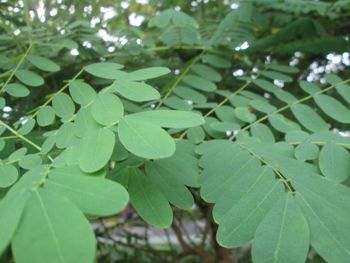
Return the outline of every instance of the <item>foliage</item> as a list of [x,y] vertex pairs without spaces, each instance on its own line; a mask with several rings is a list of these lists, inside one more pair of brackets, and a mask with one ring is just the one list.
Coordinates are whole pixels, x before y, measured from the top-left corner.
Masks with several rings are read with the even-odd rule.
[[[130,203],[139,216],[149,225],[159,228],[176,227],[176,213],[180,210],[190,211],[195,204],[211,223],[207,224],[220,247],[231,249],[251,245],[252,262],[303,262],[312,260],[311,253],[317,253],[327,262],[348,262],[350,257],[349,207],[350,141],[348,135],[350,120],[350,82],[347,62],[328,74],[324,55],[334,52],[342,53],[349,50],[348,22],[350,10],[349,1],[287,1],[245,1],[217,6],[219,1],[198,1],[191,7],[188,1],[179,1],[177,9],[166,1],[150,1],[149,6],[127,1],[113,5],[111,0],[92,5],[66,1],[53,1],[46,16],[35,14],[42,2],[31,1],[5,2],[1,8],[0,81],[0,199],[0,253],[6,263],[12,257],[16,263],[36,262],[93,262],[96,257],[96,237],[90,223],[119,213]],[[145,21],[139,28],[126,22],[130,13],[143,15]],[[212,258],[195,246],[193,250],[204,261],[224,260],[225,254]],[[103,8],[112,8],[118,15],[110,19],[103,16]],[[310,63],[321,63],[320,75],[311,74]],[[212,207],[212,218],[205,212]],[[187,250],[186,243],[180,237],[179,241]]]

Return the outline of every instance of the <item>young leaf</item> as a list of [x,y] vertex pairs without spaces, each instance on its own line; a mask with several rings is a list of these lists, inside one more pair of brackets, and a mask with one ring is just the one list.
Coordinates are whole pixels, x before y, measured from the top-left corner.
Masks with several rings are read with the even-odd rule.
[[90,224],[79,210],[70,202],[66,199],[50,192],[39,189],[32,192],[31,197],[28,201],[24,211],[24,215],[12,242],[12,249],[14,256],[16,262],[21,263],[34,262],[38,263],[57,262],[73,263],[80,262],[93,263],[95,255],[95,238]]
[[131,173],[129,177],[128,185],[128,189],[130,196],[131,203],[139,215],[148,223],[154,226],[161,228],[165,228],[170,226],[172,222],[173,216],[172,210],[167,200],[155,184],[151,181],[141,172],[137,168],[133,168]]

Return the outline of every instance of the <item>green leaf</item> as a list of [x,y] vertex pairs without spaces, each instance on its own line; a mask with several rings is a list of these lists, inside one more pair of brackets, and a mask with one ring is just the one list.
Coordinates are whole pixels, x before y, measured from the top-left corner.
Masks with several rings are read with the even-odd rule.
[[275,111],[276,109],[276,107],[270,104],[269,103],[262,100],[254,99],[255,100],[250,100],[249,103],[254,109],[264,113],[270,113]]
[[210,67],[206,65],[200,64],[196,64],[192,66],[191,70],[198,74],[200,76],[208,80],[212,81],[217,82],[221,81],[221,76],[217,71]]
[[41,108],[40,108],[39,112],[38,110],[37,121],[38,125],[44,127],[51,125],[54,122],[55,118],[55,113],[54,109],[50,106],[45,106]]
[[25,119],[24,123],[19,130],[19,133],[23,135],[29,134],[33,129],[35,125],[35,120],[33,118],[29,117],[30,118]]
[[285,65],[277,64],[268,64],[266,65],[269,69],[270,68],[274,70],[286,73],[295,73],[299,72],[299,69],[297,68]]
[[56,134],[56,146],[60,149],[66,148],[70,146],[76,137],[74,137],[74,133],[72,131],[74,128],[74,124],[71,122],[66,122],[61,125]]
[[160,98],[160,94],[156,89],[145,83],[126,80],[120,79],[122,80],[118,80],[112,84],[112,87],[107,88],[114,92],[117,92],[124,97],[130,100],[138,102],[148,101],[152,100],[156,100]]
[[183,86],[177,86],[173,91],[176,95],[187,100],[191,101],[195,103],[202,104],[206,102],[207,100],[207,98],[202,94],[193,89]]
[[106,62],[101,62],[99,63],[95,63],[84,67],[84,70],[93,75],[97,77],[108,79],[119,79],[120,77],[124,77],[128,74],[119,70],[123,68],[123,65],[117,64],[118,63]]
[[59,93],[53,96],[52,105],[55,112],[57,116],[61,117],[62,119],[67,120],[73,116],[75,109],[74,103],[73,102],[70,96],[65,93]]
[[205,139],[205,133],[202,127],[198,126],[196,127],[189,128],[186,135],[187,135],[188,140],[195,144],[197,144],[201,142]]
[[170,70],[168,68],[164,67],[149,67],[151,68],[146,68],[134,71],[129,73],[127,78],[134,81],[144,80],[156,78],[160,76],[166,75],[166,74],[170,73]]
[[264,76],[273,80],[280,80],[286,82],[292,82],[293,80],[292,78],[287,75],[274,71],[263,71],[260,73]]
[[270,143],[274,143],[275,141],[274,135],[273,134],[269,127],[264,124],[260,123],[253,125],[250,130],[252,135],[252,137],[258,138],[263,142]]
[[302,161],[313,160],[317,159],[319,154],[319,150],[317,146],[318,145],[313,144],[309,142],[301,142],[295,149],[295,155],[297,159]]
[[225,69],[230,67],[231,65],[230,61],[218,56],[210,54],[205,54],[207,55],[203,55],[202,58],[203,62],[207,63],[217,68],[225,68]]
[[299,122],[306,128],[311,131],[315,132],[324,130],[328,130],[328,124],[316,113],[314,109],[313,110],[310,106],[303,104],[296,104],[291,107],[291,110],[294,115]]
[[234,111],[237,118],[242,121],[250,123],[254,122],[256,119],[256,118],[255,114],[251,113],[248,107],[237,107]]
[[127,204],[129,199],[127,191],[119,184],[115,182],[102,178],[85,175],[75,174],[57,174],[51,175],[51,172],[48,179],[45,184],[45,189],[51,193],[55,193],[66,197],[81,209],[84,213],[92,215],[105,216],[112,215],[117,213],[124,209]]
[[350,155],[347,150],[340,146],[334,143],[326,143],[322,148],[320,152],[319,161],[319,166],[322,173],[328,178],[337,182],[342,182],[346,180],[350,174]]
[[23,85],[18,83],[11,83],[6,86],[5,91],[10,95],[14,97],[25,97],[29,95],[30,93],[29,89]]
[[92,87],[88,84],[84,82],[75,80],[69,83],[69,90],[72,97],[75,102],[83,106],[85,106],[92,102],[95,98],[96,97],[96,93]]
[[143,219],[149,224],[161,228],[165,228],[170,226],[172,222],[173,216],[172,210],[165,196],[161,193],[159,189],[152,181],[136,168],[133,168],[129,177],[128,189],[130,196],[131,203],[132,205],[140,216]]
[[[249,182],[239,182],[225,191],[226,195],[224,195],[216,202],[218,203],[229,202],[229,209],[224,212],[218,220],[220,219],[217,235],[217,240],[219,244],[225,247],[238,247],[242,245],[253,238],[255,232],[260,222],[279,198],[283,197],[284,193],[283,185],[272,176],[271,173],[265,174],[266,167],[262,172],[249,176],[255,178],[250,180],[244,179]],[[234,194],[238,195],[235,199],[231,198]],[[235,204],[230,200],[236,200]],[[215,209],[214,211],[214,217],[216,218],[219,216],[215,216]],[[244,188],[242,183],[246,185]]]
[[8,161],[11,162],[16,162],[20,160],[27,152],[27,148],[23,147],[19,149],[11,153],[12,154],[8,157]]
[[28,200],[29,194],[28,192],[16,195],[11,198],[6,197],[0,201],[0,231],[1,235],[0,242],[0,255],[2,255],[4,251],[7,247],[11,240],[15,232],[20,221],[21,217],[25,204]]
[[37,154],[27,154],[29,155],[25,155],[22,159],[19,160],[19,166],[25,169],[31,169],[41,164],[42,162],[42,161],[41,157]]
[[279,90],[279,88],[270,82],[266,80],[262,79],[255,79],[251,81],[253,82],[253,83],[264,90],[268,92],[274,93],[275,92],[278,90]]
[[156,169],[162,174],[167,174],[164,176],[169,176],[175,179],[179,182],[185,185],[192,187],[200,187],[199,179],[200,181],[200,171],[198,165],[198,161],[194,154],[193,149],[193,145],[185,141],[179,140],[176,143],[176,149],[175,153],[171,156],[167,158],[152,161],[152,166]]
[[293,196],[289,194],[274,205],[274,206],[259,225],[256,231],[252,247],[252,256],[254,263],[271,262],[279,263],[292,262],[305,262],[309,247],[309,231],[308,224]]
[[133,115],[127,115],[121,119],[118,125],[118,132],[119,138],[124,147],[129,151],[138,156],[145,158],[152,159],[165,158],[171,156],[175,151],[175,145],[174,141],[168,134],[168,133],[155,124],[148,123],[147,121],[137,119],[130,117]]
[[[243,151],[235,144],[227,142],[223,145],[219,145],[218,149],[213,147],[212,152],[211,151],[201,157],[200,164],[204,169],[202,175],[202,182],[200,194],[205,201],[210,202],[216,202],[228,188],[235,186],[236,181],[240,176],[252,173],[256,173],[260,166],[259,162],[245,151]],[[213,164],[211,160],[214,156],[217,161]],[[215,152],[216,149],[219,152]]]
[[97,130],[103,127],[98,123],[96,122],[91,113],[91,106],[88,106],[90,107],[80,109],[77,114],[74,121],[74,131],[77,136],[82,138],[86,136],[89,132],[93,130]]
[[350,230],[348,225],[350,214],[349,204],[350,202],[350,192],[348,187],[344,186],[323,178],[321,176],[313,174],[303,174],[302,178],[294,182],[293,186],[297,189],[296,197],[299,205],[303,212],[308,222],[310,230],[311,245],[322,258],[327,262],[347,262],[350,257]]
[[184,27],[189,26],[197,28],[198,26],[198,24],[194,18],[185,13],[181,11],[172,10],[172,20],[174,23],[175,24],[180,27]]
[[0,162],[0,188],[6,188],[14,184],[18,177],[18,172],[15,166],[14,166],[10,164],[5,164]]
[[350,110],[337,100],[334,98],[327,95],[320,94],[320,95],[315,96],[314,99],[316,103],[322,110],[325,114],[337,121],[341,123],[350,123]]
[[212,82],[208,80],[201,77],[199,77],[195,75],[188,75],[183,78],[183,80],[184,82],[194,88],[198,90],[208,92],[212,92],[216,90],[216,85]]
[[295,96],[288,92],[284,90],[280,89],[278,89],[273,92],[276,97],[280,100],[288,104],[291,104],[297,101],[297,98]]
[[35,55],[28,55],[27,58],[31,63],[39,69],[44,71],[51,72],[56,72],[60,70],[60,66],[51,60],[47,58],[41,56]]
[[158,186],[159,189],[167,199],[171,203],[175,206],[182,209],[190,209],[194,204],[194,200],[190,191],[180,182],[175,178],[177,177],[172,177],[169,173],[165,173],[161,170],[158,169],[156,165],[151,162],[147,162],[145,167],[146,169],[146,173],[149,178],[154,184]]
[[297,130],[300,130],[300,126],[296,123],[288,119],[282,115],[280,114],[274,114],[268,118],[269,122],[272,126],[274,128],[279,131],[283,133],[286,133]]
[[151,17],[150,21],[149,22],[149,26],[151,27],[155,26],[159,28],[163,28],[167,26],[169,24],[172,17],[172,10],[166,10],[161,12],[155,16]]
[[0,109],[2,109],[6,104],[6,102],[4,98],[2,97],[0,97]]
[[71,203],[67,199],[40,189],[41,190],[34,190],[25,208],[23,217],[14,237],[12,243],[12,248],[14,256],[16,262],[21,263],[35,262],[37,263],[58,262],[73,263],[80,262],[93,263],[95,255],[95,237],[89,222],[85,218],[83,214]]
[[311,95],[312,95],[320,91],[321,89],[315,84],[310,82],[304,81],[300,81],[299,84],[302,89],[307,93]]
[[146,122],[150,124],[156,125],[161,127],[172,128],[184,128],[195,127],[204,124],[204,120],[202,116],[196,113],[184,111],[170,110],[155,110],[151,111],[146,111],[128,115],[127,118],[130,120]]
[[168,106],[170,108],[178,110],[191,111],[193,108],[193,106],[184,100],[179,98],[175,96],[170,96],[164,100],[163,101],[164,105]]
[[337,91],[349,105],[350,103],[350,85],[344,84],[339,84],[335,86]]
[[108,93],[99,93],[92,105],[91,112],[93,117],[96,121],[102,125],[109,126],[113,125],[119,122],[124,113],[124,108],[122,103],[118,97],[112,94]]
[[40,86],[44,84],[44,79],[40,76],[34,72],[27,70],[17,70],[15,74],[16,78],[25,84],[29,86]]
[[80,149],[79,164],[80,168],[85,172],[89,173],[98,171],[105,166],[108,162],[112,154],[115,142],[115,136],[113,132],[106,128],[98,128],[100,129],[88,131],[86,135],[83,139],[81,143]]

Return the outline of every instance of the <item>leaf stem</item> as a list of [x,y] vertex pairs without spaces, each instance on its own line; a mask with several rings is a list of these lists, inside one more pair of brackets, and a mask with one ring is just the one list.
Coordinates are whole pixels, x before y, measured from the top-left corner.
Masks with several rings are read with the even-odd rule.
[[[2,125],[3,126],[17,137],[21,139],[22,140],[35,148],[39,151],[41,151],[41,147],[32,141],[22,135],[11,127],[1,120],[0,121],[0,125]],[[48,155],[47,154],[48,159],[52,162],[53,162],[53,159]]]
[[[235,96],[245,89],[246,88],[253,82],[251,81],[247,81],[247,82],[234,92],[221,101],[219,104],[214,107],[204,115],[203,116],[203,117],[207,117],[212,114],[215,110],[219,108],[223,105],[231,98]],[[183,139],[186,134],[187,134],[188,130],[187,128],[179,137],[179,139]]]
[[[267,119],[271,116],[278,113],[282,112],[297,104],[301,103],[310,99],[317,95],[321,94],[330,90],[334,88],[338,85],[343,84],[350,82],[350,79],[347,79],[347,80],[340,82],[334,85],[332,85],[324,89],[307,96],[296,101],[290,104],[288,104],[260,118],[254,122],[241,129],[240,132],[245,131],[246,131],[252,127],[254,125],[263,121]],[[237,134],[233,135],[228,139],[233,140],[236,136]]]
[[31,43],[28,48],[21,58],[20,60],[17,64],[13,71],[11,73],[9,77],[4,84],[0,90],[0,94],[4,91],[9,82],[13,79],[13,77],[19,68],[22,64],[23,62],[30,52],[33,46]]
[[62,92],[68,87],[69,87],[70,82],[76,79],[81,75],[84,70],[85,69],[82,69],[71,79],[60,89],[56,92],[52,94],[51,95],[47,100],[47,101],[40,106],[38,108],[32,115],[31,117],[34,118],[38,113],[40,109],[41,108],[47,105],[53,100],[54,96]]
[[237,142],[238,144],[241,148],[246,150],[253,156],[272,169],[279,178],[281,179],[288,190],[293,193],[294,192],[295,192],[289,184],[287,178],[284,177],[275,167],[260,156],[250,149],[246,147],[242,144],[238,142]]
[[160,101],[156,108],[154,109],[159,109],[160,107],[163,103],[169,96],[172,92],[173,90],[178,84],[187,74],[193,65],[204,55],[205,51],[204,49],[200,54],[193,58],[188,64],[178,77],[177,77],[165,87],[165,91],[167,91],[165,95]]

